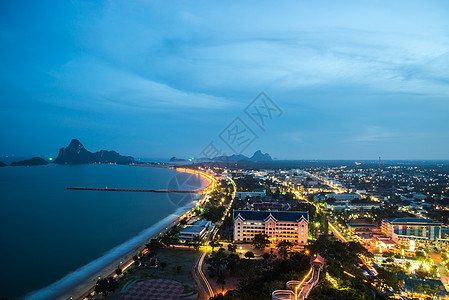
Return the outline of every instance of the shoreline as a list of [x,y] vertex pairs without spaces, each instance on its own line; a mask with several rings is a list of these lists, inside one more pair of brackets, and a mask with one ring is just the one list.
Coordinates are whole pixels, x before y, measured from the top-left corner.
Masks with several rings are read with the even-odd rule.
[[149,241],[162,235],[174,226],[179,224],[180,220],[191,213],[194,208],[202,203],[211,189],[215,186],[216,179],[212,176],[202,171],[187,169],[176,168],[170,167],[179,172],[193,173],[201,176],[208,183],[205,187],[201,189],[201,195],[197,200],[178,208],[177,210],[149,227],[145,229],[135,236],[109,250],[102,256],[94,260],[72,272],[55,282],[41,289],[32,292],[24,296],[24,299],[30,300],[51,299],[82,299],[92,292],[98,279],[116,275],[115,271],[118,265],[125,266],[125,270],[134,264],[132,257],[139,251],[143,250]]

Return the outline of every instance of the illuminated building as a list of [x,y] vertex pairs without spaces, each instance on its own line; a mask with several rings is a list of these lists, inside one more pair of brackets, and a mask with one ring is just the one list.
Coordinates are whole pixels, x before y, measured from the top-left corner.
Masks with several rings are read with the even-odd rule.
[[234,226],[234,242],[251,242],[256,234],[266,234],[274,242],[278,242],[283,240],[298,244],[307,244],[308,223],[309,219],[308,212],[290,211],[260,211],[238,210],[234,210],[233,214]]
[[328,199],[332,198],[338,201],[350,201],[356,199],[361,199],[361,195],[360,194],[350,193],[330,193],[326,194],[326,196],[327,200]]
[[440,239],[441,233],[441,223],[438,222],[431,219],[411,218],[391,218],[382,220],[382,233],[387,236],[392,238],[392,240],[399,243],[403,243],[412,240],[418,242],[435,242]]

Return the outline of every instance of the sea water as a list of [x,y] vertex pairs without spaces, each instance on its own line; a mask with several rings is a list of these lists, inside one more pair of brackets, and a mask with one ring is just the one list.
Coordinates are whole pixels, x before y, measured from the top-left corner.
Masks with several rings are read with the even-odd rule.
[[0,168],[0,297],[25,297],[32,299],[51,299],[70,295],[71,290],[88,279],[97,271],[131,250],[174,220],[196,200],[195,196],[186,199],[186,194],[66,190],[69,187],[99,187],[141,189],[174,189],[170,183],[188,180],[188,186],[192,189],[203,187],[207,184],[202,178],[164,168],[112,165],[51,165],[44,166],[20,167],[8,167]]

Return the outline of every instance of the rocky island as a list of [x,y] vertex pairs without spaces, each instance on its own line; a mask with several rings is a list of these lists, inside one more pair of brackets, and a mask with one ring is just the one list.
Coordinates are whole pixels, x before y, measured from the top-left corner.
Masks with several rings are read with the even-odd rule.
[[13,162],[9,165],[14,166],[34,166],[45,165],[49,164],[49,162],[39,157],[33,157],[33,158],[16,162]]
[[72,139],[72,140],[68,146],[59,150],[58,156],[53,163],[60,164],[80,164],[103,163],[127,164],[131,164],[135,162],[134,158],[130,156],[123,156],[118,153],[114,151],[101,150],[97,152],[93,153],[89,151],[84,147],[80,141],[76,139]]

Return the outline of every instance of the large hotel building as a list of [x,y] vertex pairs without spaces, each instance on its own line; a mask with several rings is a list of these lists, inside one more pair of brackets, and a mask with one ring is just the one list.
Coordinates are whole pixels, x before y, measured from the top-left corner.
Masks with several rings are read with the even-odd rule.
[[390,218],[382,220],[382,233],[389,237],[394,241],[398,243],[403,243],[408,241],[413,240],[417,242],[435,242],[441,238],[441,223],[435,221],[431,219],[413,218]]
[[262,211],[240,210],[233,210],[234,230],[234,242],[248,242],[252,241],[255,235],[264,233],[275,243],[285,240],[297,244],[307,244],[308,238],[308,223],[309,219],[308,212],[290,211]]

